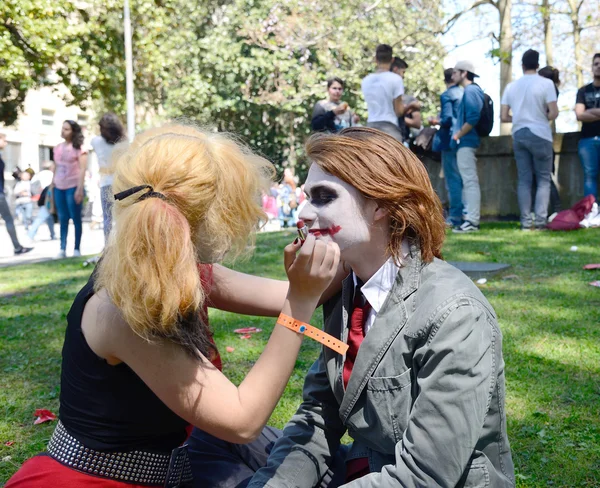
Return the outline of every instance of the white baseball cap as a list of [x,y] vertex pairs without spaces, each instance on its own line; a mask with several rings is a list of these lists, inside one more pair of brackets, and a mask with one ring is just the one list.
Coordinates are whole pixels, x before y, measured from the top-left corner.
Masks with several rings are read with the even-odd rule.
[[471,73],[476,77],[480,77],[475,72],[475,68],[474,64],[470,61],[466,60],[462,60],[457,62],[454,68],[456,70],[467,71]]

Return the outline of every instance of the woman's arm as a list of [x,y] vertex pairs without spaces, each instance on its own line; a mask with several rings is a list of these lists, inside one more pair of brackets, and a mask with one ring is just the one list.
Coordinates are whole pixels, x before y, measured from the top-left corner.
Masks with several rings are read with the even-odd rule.
[[[104,301],[97,314],[99,325],[90,324],[84,312],[83,330],[88,343],[95,353],[113,363],[124,361],[173,412],[198,427],[219,438],[235,443],[250,442],[259,435],[281,396],[294,367],[303,336],[277,324],[265,349],[249,373],[238,387],[233,384],[204,357],[200,363],[181,348],[167,341],[150,343],[134,334],[113,305]],[[339,249],[336,244],[318,242],[310,235],[296,257],[297,245],[287,245],[285,252],[286,269],[290,280],[290,288],[282,312],[304,322],[310,320],[322,292],[328,285],[335,274],[339,261]],[[92,323],[94,317],[93,308],[90,312]]]
[[87,161],[88,157],[87,153],[83,153],[79,156],[80,172],[79,179],[77,187],[75,193],[74,197],[77,204],[79,204],[83,201],[84,193],[84,185],[85,177],[87,169]]
[[[232,270],[216,263],[213,267],[213,279],[208,301],[210,307],[230,312],[248,315],[277,317],[282,309],[289,289],[289,282],[250,275]],[[348,273],[340,262],[338,270],[331,283],[322,295],[319,301],[319,306],[341,290],[343,280]]]

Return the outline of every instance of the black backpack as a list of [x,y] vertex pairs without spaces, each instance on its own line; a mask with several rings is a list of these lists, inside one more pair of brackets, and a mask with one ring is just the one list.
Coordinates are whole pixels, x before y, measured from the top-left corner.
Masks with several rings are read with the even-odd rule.
[[480,115],[480,118],[475,127],[475,129],[480,137],[485,137],[489,136],[493,128],[494,120],[494,109],[493,102],[491,98],[488,94],[484,92],[483,94],[484,98],[483,104]]

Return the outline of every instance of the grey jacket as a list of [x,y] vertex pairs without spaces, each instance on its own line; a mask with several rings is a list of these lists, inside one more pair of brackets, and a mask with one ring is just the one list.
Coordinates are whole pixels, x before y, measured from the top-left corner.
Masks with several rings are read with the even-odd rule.
[[[259,470],[247,488],[314,487],[324,475],[345,431],[354,439],[347,458],[368,457],[371,473],[343,486],[352,488],[383,487],[514,487],[514,470],[506,429],[504,363],[502,355],[501,336],[494,310],[468,277],[440,259],[423,265],[418,249],[412,247],[410,257],[398,274],[394,285],[359,350],[348,386],[344,391],[342,376],[344,357],[326,348],[311,368],[305,382],[302,403],[271,452],[267,466]],[[353,294],[353,284],[351,276],[344,281],[342,293],[324,305],[325,331],[346,341]]]

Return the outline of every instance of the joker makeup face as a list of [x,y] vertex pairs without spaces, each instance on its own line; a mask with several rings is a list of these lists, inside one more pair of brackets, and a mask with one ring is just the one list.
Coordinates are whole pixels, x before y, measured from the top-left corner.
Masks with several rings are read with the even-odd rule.
[[361,244],[369,243],[371,236],[371,227],[375,219],[377,204],[373,201],[366,198],[355,188],[342,180],[323,171],[318,164],[312,164],[310,168],[304,188],[307,198],[306,204],[300,213],[299,218],[304,220],[311,234],[321,240],[330,240],[337,243],[340,248],[342,258],[347,259],[360,253]]

